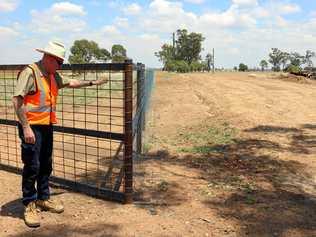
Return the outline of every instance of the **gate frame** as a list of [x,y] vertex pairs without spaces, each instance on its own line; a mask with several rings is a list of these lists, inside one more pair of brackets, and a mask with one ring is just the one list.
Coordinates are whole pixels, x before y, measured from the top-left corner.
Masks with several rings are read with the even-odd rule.
[[[142,93],[138,90],[144,87],[138,83],[144,83],[143,77],[145,68],[145,65],[138,63],[136,68],[132,60],[125,60],[125,63],[111,63],[89,64],[63,64],[60,70],[98,70],[123,71],[124,78],[123,81],[124,118],[123,116],[124,130],[123,134],[103,131],[66,127],[55,125],[53,127],[54,132],[60,132],[68,134],[75,134],[110,139],[122,141],[124,144],[124,149],[123,158],[124,164],[123,168],[124,172],[124,181],[123,192],[116,191],[108,189],[101,189],[88,184],[78,183],[78,182],[58,177],[52,175],[50,178],[50,185],[64,188],[70,190],[84,193],[91,196],[113,201],[118,201],[124,203],[133,203],[133,143],[134,139],[133,128],[133,70],[137,69],[137,107],[141,99],[138,95]],[[18,174],[21,174],[22,170],[21,168],[0,163],[0,169]],[[0,70],[21,70],[27,65],[0,65]],[[137,133],[137,152],[141,152],[142,142],[142,128],[140,132],[136,125]],[[0,118],[0,125],[17,126],[18,122],[15,120],[11,120]],[[141,116],[137,117],[137,123],[142,124],[143,116],[144,116],[143,111],[140,111]]]

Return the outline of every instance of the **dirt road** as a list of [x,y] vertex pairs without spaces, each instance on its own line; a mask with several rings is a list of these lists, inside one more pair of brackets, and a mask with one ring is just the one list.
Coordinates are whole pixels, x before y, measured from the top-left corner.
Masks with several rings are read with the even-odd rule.
[[20,177],[0,170],[0,236],[217,236],[252,236],[257,237],[270,236],[295,237],[316,235],[316,82],[278,80],[273,74],[221,73],[170,74],[159,72],[157,76],[152,102],[152,108],[147,119],[148,125],[145,148],[146,152],[142,161],[136,164],[136,168],[146,173],[144,178],[137,179],[135,203],[131,205],[123,205],[95,199],[63,190],[54,190],[54,197],[62,200],[66,207],[66,212],[58,216],[50,213],[42,213],[42,226],[36,230],[25,227],[22,218],[22,207],[20,203]]

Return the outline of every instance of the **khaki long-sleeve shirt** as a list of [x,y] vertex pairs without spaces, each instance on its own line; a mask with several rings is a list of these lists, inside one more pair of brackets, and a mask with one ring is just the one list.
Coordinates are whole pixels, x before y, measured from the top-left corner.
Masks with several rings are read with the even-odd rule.
[[[21,96],[23,97],[28,94],[36,92],[35,80],[34,77],[32,69],[28,67],[26,67],[20,74],[18,78],[17,83],[15,87],[13,96]],[[57,73],[56,72],[55,77],[55,78],[58,88],[62,88],[63,86],[63,80],[61,76]],[[48,78],[48,74],[45,70],[41,63],[41,61],[36,62],[42,74],[47,78]]]

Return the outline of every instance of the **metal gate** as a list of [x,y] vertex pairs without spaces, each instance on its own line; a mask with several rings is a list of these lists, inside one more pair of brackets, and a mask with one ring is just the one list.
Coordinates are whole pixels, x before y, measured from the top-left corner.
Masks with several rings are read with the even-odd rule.
[[[144,128],[144,117],[148,96],[145,92],[146,74],[153,78],[152,73],[146,72],[143,64],[134,65],[130,59],[124,63],[104,64],[85,64],[63,65],[59,72],[64,79],[93,80],[97,79],[108,78],[108,83],[103,85],[77,89],[71,89],[67,88],[60,90],[57,106],[57,117],[59,121],[54,130],[53,174],[51,178],[51,182],[91,195],[127,203],[132,202],[133,186],[133,154],[141,153],[142,141],[142,132]],[[11,100],[16,82],[17,74],[25,65],[0,65],[0,169],[20,173],[23,165],[20,158],[20,141],[18,137],[16,117]]]

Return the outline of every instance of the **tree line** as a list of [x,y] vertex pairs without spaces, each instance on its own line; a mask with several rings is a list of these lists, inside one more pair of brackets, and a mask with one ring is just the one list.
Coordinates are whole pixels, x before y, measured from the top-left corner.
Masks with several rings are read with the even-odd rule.
[[[270,53],[269,54],[269,58],[268,60],[262,59],[259,64],[261,70],[263,71],[267,69],[269,65],[270,62],[271,65],[271,69],[276,72],[280,71],[291,72],[295,72],[297,73],[301,71],[306,67],[309,68],[313,67],[313,63],[312,59],[316,56],[316,53],[310,50],[306,50],[305,54],[303,55],[297,52],[293,52],[289,53],[285,51],[283,51],[277,48],[272,48]],[[234,69],[237,70],[242,71],[246,71],[248,70],[248,66],[242,63],[238,66],[238,70],[236,66]]]
[[275,71],[281,71],[279,70],[288,71],[300,71],[304,68],[302,66],[313,67],[313,63],[312,58],[314,58],[316,54],[312,51],[308,49],[305,53],[305,55],[301,55],[301,54],[297,52],[293,52],[289,53],[284,51],[282,51],[277,48],[272,48],[272,52],[269,53],[269,62],[272,66],[272,70]]
[[205,39],[202,34],[193,32],[189,33],[186,29],[178,29],[175,36],[174,40],[172,44],[163,44],[160,51],[155,52],[155,56],[163,63],[163,70],[170,71],[182,72],[199,71],[210,71],[212,66],[214,65],[213,59],[213,55],[209,52],[203,61],[201,55],[202,47],[202,43]]
[[118,63],[123,62],[127,59],[127,55],[126,50],[122,45],[118,44],[114,44],[111,48],[111,52],[104,48],[99,47],[99,46],[96,42],[85,39],[75,40],[73,45],[70,49],[70,54],[68,60],[70,64],[77,64],[92,63],[112,61],[114,63]]

